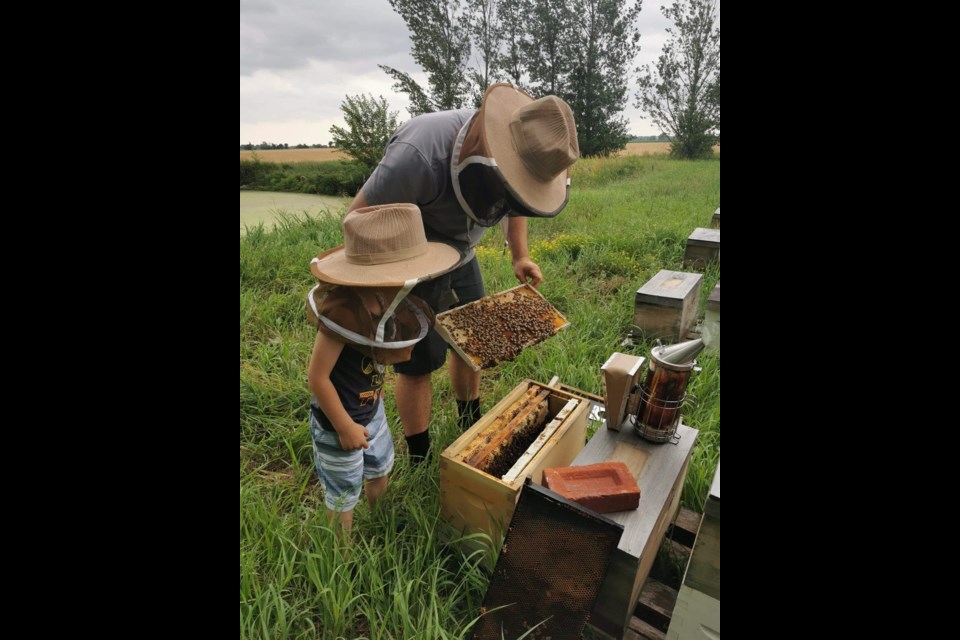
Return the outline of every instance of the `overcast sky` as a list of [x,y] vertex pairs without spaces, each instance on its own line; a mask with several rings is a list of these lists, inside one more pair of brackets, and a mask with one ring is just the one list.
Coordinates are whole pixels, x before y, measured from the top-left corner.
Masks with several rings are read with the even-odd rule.
[[[266,142],[294,144],[329,143],[331,125],[344,126],[340,106],[345,96],[365,93],[384,96],[401,121],[409,120],[407,96],[391,91],[392,80],[376,65],[383,64],[408,72],[425,87],[427,79],[410,57],[410,42],[406,25],[385,0],[240,0],[240,144]],[[641,50],[633,67],[655,61],[665,41],[668,23],[660,11],[661,0],[645,0],[638,23],[641,34]],[[661,133],[632,106],[635,90],[631,89],[630,103],[623,114],[631,121],[627,131],[637,136]]]

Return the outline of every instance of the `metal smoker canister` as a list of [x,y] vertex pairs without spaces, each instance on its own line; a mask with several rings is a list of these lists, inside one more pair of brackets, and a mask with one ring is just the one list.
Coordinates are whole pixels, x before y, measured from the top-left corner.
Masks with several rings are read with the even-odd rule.
[[694,358],[704,347],[703,341],[699,339],[664,347],[657,347],[652,349],[646,378],[639,391],[639,404],[636,415],[635,430],[639,436],[654,442],[668,442],[674,436],[680,416],[680,411],[685,399],[688,382],[695,363]]

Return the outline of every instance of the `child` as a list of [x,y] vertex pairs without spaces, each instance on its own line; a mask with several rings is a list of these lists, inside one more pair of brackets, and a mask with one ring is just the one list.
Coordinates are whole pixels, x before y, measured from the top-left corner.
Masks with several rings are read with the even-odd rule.
[[385,418],[382,396],[385,365],[409,360],[414,345],[426,335],[434,320],[428,304],[407,294],[419,282],[447,272],[461,260],[458,251],[441,243],[426,242],[420,211],[415,205],[393,204],[362,208],[349,212],[343,221],[344,245],[321,254],[311,262],[311,272],[320,282],[308,295],[308,317],[318,330],[308,372],[308,383],[312,393],[310,423],[316,468],[323,487],[329,516],[337,513],[344,532],[352,529],[352,516],[364,479],[367,499],[371,507],[386,489],[394,460],[393,440]]

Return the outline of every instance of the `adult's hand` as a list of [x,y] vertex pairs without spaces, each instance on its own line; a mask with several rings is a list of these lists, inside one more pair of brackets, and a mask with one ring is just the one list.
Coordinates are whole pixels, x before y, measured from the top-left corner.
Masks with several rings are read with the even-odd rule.
[[529,283],[536,289],[542,281],[542,274],[539,266],[528,257],[523,257],[513,261],[513,269],[515,275],[521,283],[527,283],[529,278]]

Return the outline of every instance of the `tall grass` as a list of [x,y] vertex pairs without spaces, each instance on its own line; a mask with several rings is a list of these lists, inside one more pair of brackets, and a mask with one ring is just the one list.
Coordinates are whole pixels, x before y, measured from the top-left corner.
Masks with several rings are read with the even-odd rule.
[[[286,218],[275,232],[253,227],[240,241],[240,629],[242,638],[456,638],[468,637],[489,580],[483,568],[489,558],[461,551],[440,517],[437,455],[459,435],[455,425],[456,411],[446,371],[435,373],[431,430],[435,455],[431,463],[415,469],[408,466],[389,375],[386,407],[398,454],[390,488],[374,512],[362,500],[356,510],[352,542],[348,551],[330,529],[313,467],[308,428],[306,370],[314,335],[304,316],[305,295],[312,283],[307,264],[320,250],[342,243],[339,216]],[[685,238],[695,226],[706,226],[719,203],[720,161],[685,162],[647,157],[579,161],[575,166],[570,206],[554,220],[530,220],[530,250],[545,274],[541,292],[573,323],[566,331],[483,375],[481,397],[485,411],[525,378],[546,382],[555,374],[566,384],[602,394],[599,367],[618,346],[632,323],[634,291],[660,268],[680,268]],[[700,430],[682,500],[690,509],[701,510],[720,452],[719,356],[703,355],[690,387],[684,422]],[[488,293],[516,285],[500,232],[490,230],[478,251]],[[704,300],[719,277],[719,267],[708,269],[702,292]],[[633,351],[647,356],[651,344],[640,344]]]

